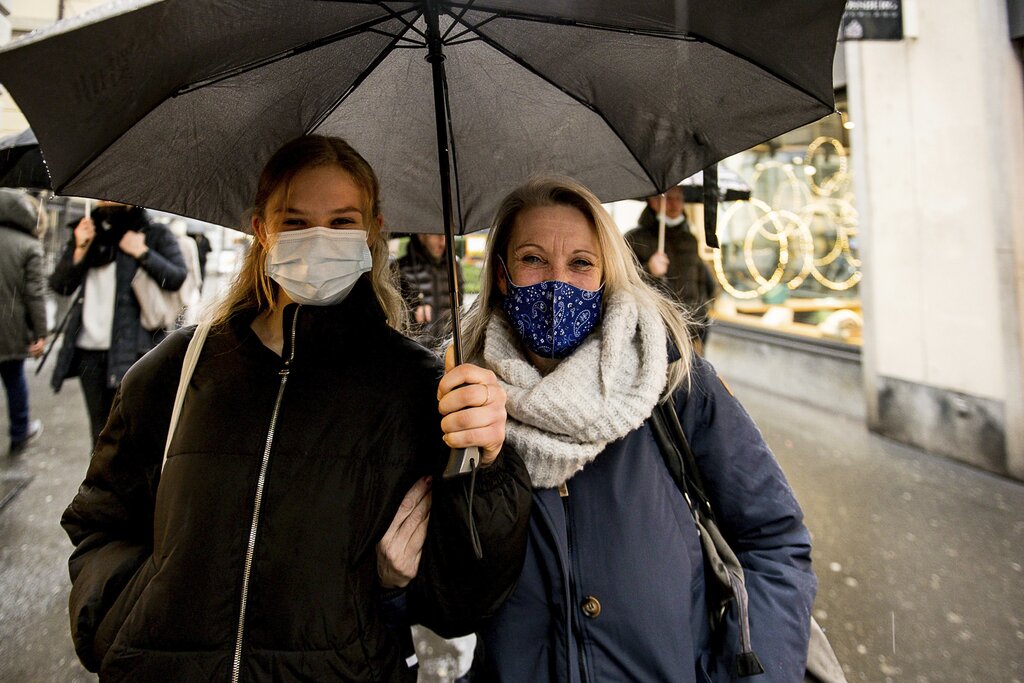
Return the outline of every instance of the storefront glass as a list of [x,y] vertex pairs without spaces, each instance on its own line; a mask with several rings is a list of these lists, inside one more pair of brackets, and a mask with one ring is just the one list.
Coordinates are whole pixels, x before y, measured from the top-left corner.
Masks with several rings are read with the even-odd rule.
[[858,219],[851,179],[849,133],[852,123],[838,114],[792,132],[726,160],[723,164],[743,177],[751,187],[751,199],[721,205],[717,230],[722,249],[704,251],[722,289],[714,310],[717,320],[759,327],[810,338],[825,338],[856,345],[862,344],[859,288],[861,274],[857,240]]

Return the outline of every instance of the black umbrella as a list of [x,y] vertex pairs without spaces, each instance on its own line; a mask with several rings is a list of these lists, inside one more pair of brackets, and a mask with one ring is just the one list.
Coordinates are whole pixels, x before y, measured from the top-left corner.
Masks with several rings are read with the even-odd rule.
[[[832,61],[844,0],[429,0],[387,2],[327,0],[127,0],[34,33],[0,51],[0,77],[34,127],[58,193],[114,199],[226,225],[236,224],[252,198],[259,168],[282,143],[306,132],[342,136],[365,156],[382,180],[384,211],[390,226],[409,232],[445,232],[450,236],[485,226],[502,195],[539,170],[574,175],[605,201],[655,194],[720,159],[833,112]],[[456,358],[462,358],[457,309],[453,310]],[[453,308],[459,306],[454,267],[450,267]]]
[[45,163],[40,152],[39,145],[33,132],[30,128],[18,133],[0,138],[0,186],[7,187],[40,189],[51,190],[50,180]]

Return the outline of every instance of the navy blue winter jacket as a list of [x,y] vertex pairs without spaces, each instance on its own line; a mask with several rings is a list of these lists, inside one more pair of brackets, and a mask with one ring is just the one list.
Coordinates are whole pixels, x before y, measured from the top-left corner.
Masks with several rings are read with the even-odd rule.
[[[692,517],[668,470],[648,423],[615,442],[567,483],[567,497],[555,489],[535,489],[526,564],[516,590],[481,634],[483,680],[588,683],[627,681],[690,683],[732,681],[737,629],[731,624],[732,643],[712,648],[706,611],[702,555]],[[676,405],[721,528],[746,569],[753,646],[767,673],[746,680],[752,683],[795,683],[803,680],[811,609],[817,584],[810,562],[810,541],[799,506],[777,462],[753,422],[707,362],[698,358],[694,364],[691,390],[677,392]]]

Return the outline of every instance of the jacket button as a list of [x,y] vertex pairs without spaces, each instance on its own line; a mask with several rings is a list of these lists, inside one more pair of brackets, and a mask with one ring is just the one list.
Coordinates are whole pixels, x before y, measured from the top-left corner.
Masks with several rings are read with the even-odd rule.
[[583,611],[584,615],[592,619],[597,618],[601,611],[601,605],[597,598],[588,595],[581,604],[581,610]]

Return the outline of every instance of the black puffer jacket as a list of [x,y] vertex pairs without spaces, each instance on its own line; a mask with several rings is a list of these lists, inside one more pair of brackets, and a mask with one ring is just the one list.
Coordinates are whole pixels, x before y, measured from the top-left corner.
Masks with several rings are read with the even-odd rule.
[[[141,210],[138,221],[132,228],[143,233],[149,252],[142,265],[134,258],[118,249],[115,256],[116,268],[115,303],[111,344],[107,358],[107,385],[115,388],[129,367],[167,335],[163,330],[149,331],[142,327],[139,304],[130,285],[138,268],[143,267],[165,290],[176,291],[181,287],[187,275],[186,265],[174,235],[164,226],[150,223]],[[77,339],[82,327],[84,288],[72,305],[64,335],[64,341],[55,365],[51,381],[54,391],[59,391],[65,378],[78,374],[74,365],[74,353]],[[90,266],[89,255],[78,264],[72,263],[76,240],[72,235],[50,278],[50,287],[58,293],[68,297],[84,282]]]
[[[474,560],[467,519],[467,477],[445,482],[440,475],[448,454],[440,438],[436,393],[440,369],[433,355],[387,327],[368,280],[363,279],[341,305],[286,308],[284,359],[291,355],[291,323],[296,315],[294,360],[279,400],[284,361],[259,341],[246,316],[209,335],[193,377],[163,474],[160,465],[174,395],[191,329],[175,333],[128,371],[82,486],[61,521],[77,547],[70,562],[73,585],[69,610],[79,657],[105,681],[229,681],[236,655],[241,681],[415,681],[402,653],[404,637],[386,627],[374,552],[407,490],[420,475],[435,474],[430,525],[419,573],[406,594],[413,617],[444,634],[467,632],[498,607],[514,585],[522,565],[531,494],[528,475],[520,459],[506,449],[494,465],[478,474],[473,508],[485,559]],[[241,636],[239,626],[247,554],[257,498],[260,502]],[[264,486],[257,486],[265,451],[269,454]]]
[[[664,278],[652,280],[684,305],[698,323],[702,324],[707,321],[709,305],[715,295],[715,284],[712,276],[699,254],[699,242],[690,230],[689,224],[685,221],[676,227],[666,226],[664,248],[669,261],[668,272]],[[644,209],[638,221],[638,227],[626,233],[625,238],[646,272],[647,262],[657,249],[658,237],[658,215],[648,207]]]
[[[451,297],[448,278],[447,258],[434,259],[422,244],[415,234],[409,238],[406,254],[397,261],[400,277],[402,295],[409,309],[410,316],[409,323],[413,336],[423,344],[433,347],[437,346],[449,335]],[[432,310],[432,320],[426,323],[417,323],[415,319],[415,308],[429,304]],[[456,275],[461,290],[463,284],[462,265],[457,263]]]

